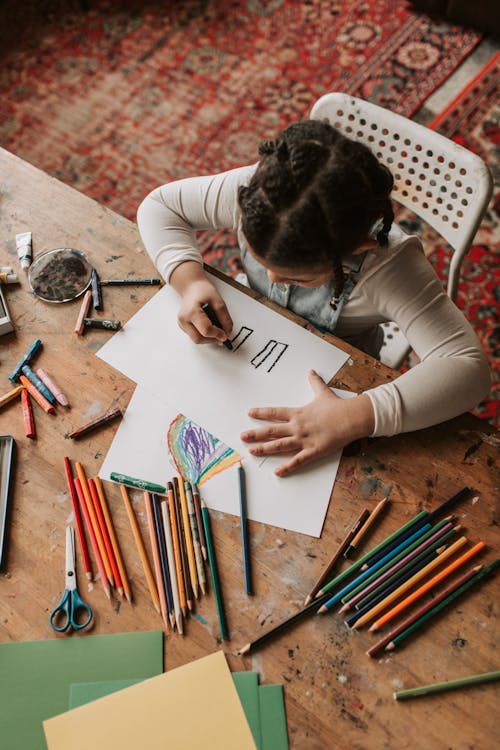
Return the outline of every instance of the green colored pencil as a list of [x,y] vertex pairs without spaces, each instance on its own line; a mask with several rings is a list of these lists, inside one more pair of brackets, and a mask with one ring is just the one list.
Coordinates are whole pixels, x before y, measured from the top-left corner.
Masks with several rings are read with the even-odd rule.
[[445,682],[430,684],[419,687],[394,692],[393,696],[395,700],[401,700],[423,696],[478,684],[500,680],[500,669],[496,671],[469,676]]
[[399,634],[393,638],[391,642],[386,645],[385,649],[389,651],[397,647],[400,643],[411,635],[421,627],[426,622],[437,614],[462,594],[499,566],[500,566],[500,559],[496,559],[487,566],[479,571],[435,606],[420,617]]
[[222,640],[229,640],[229,635],[226,622],[220,585],[218,575],[214,548],[210,526],[209,512],[203,500],[201,500],[201,508],[203,524],[207,547],[208,559],[214,593],[215,595],[217,612],[221,633]]

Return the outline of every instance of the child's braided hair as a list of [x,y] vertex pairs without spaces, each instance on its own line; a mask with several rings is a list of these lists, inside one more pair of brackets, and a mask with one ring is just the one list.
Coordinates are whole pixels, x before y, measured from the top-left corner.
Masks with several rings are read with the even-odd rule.
[[388,169],[377,160],[368,147],[347,138],[324,121],[304,120],[290,125],[273,141],[263,141],[258,150],[262,157],[249,185],[240,187],[238,198],[242,213],[242,231],[256,255],[278,266],[293,268],[308,266],[315,268],[333,267],[336,297],[340,297],[344,282],[342,259],[366,241],[374,224],[381,219],[381,227],[377,235],[378,244],[386,245],[394,216],[389,196],[393,185],[393,178]]

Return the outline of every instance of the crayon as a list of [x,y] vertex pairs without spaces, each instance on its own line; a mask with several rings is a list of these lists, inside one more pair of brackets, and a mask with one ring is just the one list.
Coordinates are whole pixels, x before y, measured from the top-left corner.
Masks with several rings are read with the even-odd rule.
[[23,366],[30,363],[38,352],[42,347],[42,342],[40,339],[36,339],[31,345],[23,356],[19,361],[14,369],[10,375],[8,376],[10,381],[15,382],[19,380]]
[[117,331],[121,329],[121,322],[117,320],[111,320],[95,318],[84,318],[83,325],[85,329],[97,329],[112,330]]
[[132,278],[128,279],[112,279],[100,281],[101,286],[118,286],[141,285],[145,285],[156,286],[162,283],[160,278],[147,278],[139,279]]
[[103,415],[70,433],[68,437],[72,439],[78,439],[92,431],[102,426],[106,425],[112,421],[123,416],[123,412],[120,408],[116,408],[107,412]]
[[158,494],[165,494],[166,490],[166,487],[141,479],[132,477],[119,473],[111,472],[110,477],[111,481],[127,485],[134,488]]

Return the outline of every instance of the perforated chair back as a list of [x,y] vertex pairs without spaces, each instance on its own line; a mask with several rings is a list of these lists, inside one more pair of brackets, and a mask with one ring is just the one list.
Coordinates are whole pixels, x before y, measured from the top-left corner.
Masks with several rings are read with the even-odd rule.
[[343,93],[330,93],[321,97],[312,107],[310,118],[325,120],[348,137],[368,145],[380,161],[390,169],[395,181],[392,198],[411,210],[433,227],[449,244],[453,250],[449,271],[447,291],[452,300],[456,298],[462,259],[470,247],[492,194],[493,182],[489,168],[480,157],[435,131],[379,106]]

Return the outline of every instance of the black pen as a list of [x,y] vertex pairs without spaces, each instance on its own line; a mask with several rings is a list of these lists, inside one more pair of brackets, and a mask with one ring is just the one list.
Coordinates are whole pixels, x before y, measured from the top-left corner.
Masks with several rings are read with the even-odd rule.
[[[222,326],[216,314],[213,310],[208,303],[202,304],[202,309],[209,319],[213,325],[217,327],[222,329]],[[222,344],[229,350],[234,350],[231,341],[227,338]]]

